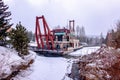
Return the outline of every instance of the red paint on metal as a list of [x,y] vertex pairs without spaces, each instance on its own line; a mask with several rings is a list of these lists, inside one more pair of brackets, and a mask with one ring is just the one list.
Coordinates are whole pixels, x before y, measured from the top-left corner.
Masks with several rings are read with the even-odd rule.
[[[52,35],[47,23],[44,17],[45,16],[40,16],[42,17],[36,17],[36,27],[35,34],[38,47],[39,48],[40,48],[44,49],[45,47],[46,44],[46,48],[49,49],[54,49],[54,46],[53,35]],[[39,20],[42,20],[43,24],[44,32],[42,35],[39,22]],[[45,40],[42,39],[45,38]],[[51,48],[50,46],[51,43]]]

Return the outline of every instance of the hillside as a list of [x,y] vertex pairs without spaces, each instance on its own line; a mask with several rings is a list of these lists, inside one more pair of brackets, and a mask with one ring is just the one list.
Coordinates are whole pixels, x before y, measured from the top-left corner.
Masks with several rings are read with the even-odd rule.
[[25,58],[23,60],[22,58],[18,56],[17,52],[15,50],[3,47],[0,46],[0,80],[8,80],[15,77],[17,75],[23,71],[20,70],[26,70],[30,65],[31,64],[32,64],[34,60],[32,59],[34,58],[33,54],[31,54],[27,56],[23,57]]

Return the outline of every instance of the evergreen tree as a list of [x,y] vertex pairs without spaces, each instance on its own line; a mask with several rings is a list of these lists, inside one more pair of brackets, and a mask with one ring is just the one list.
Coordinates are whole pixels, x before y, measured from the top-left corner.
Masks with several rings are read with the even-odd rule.
[[105,44],[105,40],[102,33],[100,35],[100,40],[99,44],[102,45],[100,44]]
[[118,21],[117,26],[117,32],[116,30],[114,37],[115,35],[115,40],[116,46],[115,44],[116,48],[115,46],[116,50],[118,48],[120,48],[120,21]]
[[[7,5],[6,6],[2,0],[0,0],[0,42],[5,42],[7,34],[7,30],[11,28],[10,27],[13,25],[11,24],[9,24],[9,21],[12,19],[8,17],[12,16],[11,15],[11,12],[7,11],[9,7]],[[0,45],[1,45],[1,44],[0,43]]]
[[19,56],[21,56],[29,54],[28,51],[28,47],[29,39],[27,35],[27,29],[26,31],[25,27],[22,26],[20,22],[19,24],[16,25],[16,29],[12,29],[10,36],[11,41],[10,41],[13,46],[18,52]]
[[107,46],[114,47],[115,47],[116,43],[115,42],[115,35],[116,35],[114,30],[113,29],[111,30],[107,33],[106,40],[106,42]]
[[85,28],[83,26],[79,28],[79,34],[80,42],[86,42],[86,37],[85,32]]
[[120,20],[116,25],[116,27],[117,25],[116,30],[113,30],[112,28],[111,32],[108,33],[106,39],[107,46],[113,47],[117,49],[118,48],[120,48]]
[[77,25],[76,30],[77,38],[81,36],[79,34],[80,30],[80,27],[78,26]]

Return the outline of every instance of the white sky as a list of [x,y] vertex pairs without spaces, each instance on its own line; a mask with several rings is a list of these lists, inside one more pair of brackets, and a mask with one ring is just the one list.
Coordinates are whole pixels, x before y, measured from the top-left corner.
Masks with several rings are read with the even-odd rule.
[[12,13],[12,22],[14,23],[14,27],[20,20],[24,26],[29,30],[33,31],[34,33],[35,29],[35,17],[38,16],[44,15],[46,19],[48,24],[51,29],[58,25],[62,26],[60,27],[66,26],[68,21],[74,19],[75,21],[75,26],[79,25],[80,26],[84,26],[85,28],[86,34],[91,35],[98,35],[102,32],[104,35],[110,29],[114,27],[118,20],[120,20],[120,0],[3,0],[9,5],[9,9]]

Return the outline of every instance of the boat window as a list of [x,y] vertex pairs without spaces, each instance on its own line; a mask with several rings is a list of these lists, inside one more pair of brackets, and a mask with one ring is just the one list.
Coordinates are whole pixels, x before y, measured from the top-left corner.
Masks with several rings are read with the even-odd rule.
[[62,35],[58,35],[58,41],[63,41],[63,36]]

